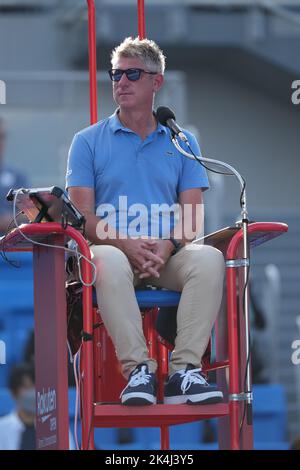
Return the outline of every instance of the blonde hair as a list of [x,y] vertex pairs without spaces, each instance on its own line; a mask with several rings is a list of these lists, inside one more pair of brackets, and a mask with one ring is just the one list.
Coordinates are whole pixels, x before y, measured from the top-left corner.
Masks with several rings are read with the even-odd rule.
[[165,56],[163,52],[159,47],[154,41],[148,39],[144,39],[140,40],[138,37],[134,38],[128,36],[120,45],[113,49],[111,56],[111,63],[113,68],[119,57],[134,58],[139,58],[147,67],[149,71],[164,74],[165,68]]

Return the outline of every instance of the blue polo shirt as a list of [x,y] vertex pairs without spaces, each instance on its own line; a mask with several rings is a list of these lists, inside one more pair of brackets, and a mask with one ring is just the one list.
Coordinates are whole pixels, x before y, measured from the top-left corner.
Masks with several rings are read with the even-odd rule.
[[[143,140],[131,130],[123,126],[115,112],[112,116],[82,130],[75,135],[69,151],[66,180],[66,188],[77,186],[95,189],[95,213],[101,217],[106,219],[108,223],[119,231],[130,236],[156,236],[163,237],[168,236],[176,221],[176,207],[180,193],[188,189],[197,188],[208,189],[209,183],[205,169],[197,162],[185,157],[176,149],[171,141],[170,130],[158,123],[156,130],[149,135]],[[185,132],[196,155],[200,155],[200,149],[194,136],[189,131]]]

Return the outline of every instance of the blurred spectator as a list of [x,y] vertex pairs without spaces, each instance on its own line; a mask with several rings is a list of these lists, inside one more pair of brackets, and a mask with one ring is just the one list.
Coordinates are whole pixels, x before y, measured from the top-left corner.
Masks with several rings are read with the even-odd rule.
[[12,218],[12,210],[11,205],[6,200],[6,196],[10,188],[26,187],[26,179],[21,173],[10,167],[5,164],[4,161],[6,147],[7,133],[6,125],[4,119],[0,117],[0,235],[5,234],[7,228]]
[[300,436],[298,436],[298,437],[294,439],[292,443],[291,442],[290,450],[298,450],[299,452],[300,448]]
[[[33,362],[27,364],[25,363],[13,367],[9,380],[9,388],[16,405],[15,409],[7,415],[0,418],[0,450],[36,450],[36,444],[35,419],[36,410],[35,387],[34,367]],[[74,451],[75,447],[74,438],[69,430],[69,449]]]
[[35,398],[34,375],[34,370],[32,366],[28,364],[21,364],[13,368],[9,380],[9,388],[16,405],[15,409],[9,414],[0,419],[0,450],[19,450],[23,449],[30,450],[35,449]]

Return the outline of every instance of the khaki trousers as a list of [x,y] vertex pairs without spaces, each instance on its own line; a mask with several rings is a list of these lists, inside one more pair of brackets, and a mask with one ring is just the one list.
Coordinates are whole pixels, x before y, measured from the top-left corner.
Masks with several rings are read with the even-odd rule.
[[[200,368],[202,358],[208,343],[213,325],[217,317],[222,300],[225,265],[222,253],[218,250],[210,246],[193,244],[186,246],[170,258],[160,272],[160,278],[149,277],[146,284],[181,292],[181,298],[177,313],[177,335],[169,366],[169,374],[186,367],[188,363]],[[149,357],[145,339],[143,334],[141,314],[137,303],[134,289],[141,281],[134,273],[131,265],[126,255],[118,248],[108,245],[91,245],[92,257],[97,269],[97,275],[95,283],[98,304],[103,321],[116,349],[116,353],[122,367],[123,375],[127,378],[132,370],[140,363],[147,363],[150,371],[155,372],[157,365],[156,361]]]

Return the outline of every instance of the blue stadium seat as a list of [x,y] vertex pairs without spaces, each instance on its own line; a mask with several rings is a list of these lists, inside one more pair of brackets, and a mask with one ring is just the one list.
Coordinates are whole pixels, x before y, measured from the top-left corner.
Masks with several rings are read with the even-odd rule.
[[174,445],[188,443],[200,444],[202,441],[203,425],[203,421],[197,421],[189,423],[180,425],[172,426],[170,428],[170,442],[174,443]]
[[285,392],[283,386],[278,384],[267,384],[265,385],[255,385],[253,388],[253,396],[254,436],[255,444],[271,442],[269,443],[285,442],[287,429],[287,413]]
[[[255,384],[253,387],[253,417],[254,439],[254,447],[258,449],[276,449],[276,447],[281,450],[280,443],[285,449],[287,445],[286,441],[287,425],[287,411],[284,387],[279,384]],[[209,421],[214,431],[215,438],[217,441],[217,418]]]
[[33,309],[33,282],[27,279],[23,280],[24,281],[17,282],[10,280],[1,281],[0,286],[0,298],[1,306],[0,308],[1,312],[8,312],[14,310],[29,309]]
[[[284,387],[278,384],[265,384],[259,385],[257,384],[253,386],[253,394],[254,398],[253,403],[253,416],[254,438],[254,448],[260,450],[273,450],[277,449],[279,450],[288,448],[290,446],[286,441],[287,425],[287,414],[286,401]],[[214,429],[215,438],[217,441],[217,420],[210,420],[213,429]]]
[[[182,446],[184,447],[186,443],[192,444],[195,446],[200,445],[202,439],[203,429],[203,421],[198,421],[181,425],[172,426],[168,429],[170,429],[170,442],[176,446],[179,446],[178,449]],[[160,429],[152,427],[153,428],[134,428],[133,431],[134,441],[144,446],[143,448],[148,449],[154,449],[156,445],[160,448]]]
[[[174,443],[170,438],[170,449],[173,450],[218,450],[218,442],[205,444],[203,443],[198,443],[198,444],[192,441],[191,442],[187,441],[184,443]],[[154,441],[149,443],[148,449],[151,450],[160,450],[160,441]]]
[[117,450],[121,451],[126,450],[148,450],[140,443],[116,444],[108,445],[110,444],[103,444],[102,447],[100,442],[98,442],[95,438],[95,446],[97,450]]
[[13,329],[12,331],[8,330],[0,331],[0,340],[4,341],[6,346],[6,364],[0,364],[0,387],[6,387],[8,378],[10,372],[11,366],[17,363],[23,362],[24,358],[24,351],[28,336],[31,330],[27,330],[23,329],[17,330]]
[[0,388],[0,416],[3,416],[9,413],[14,409],[15,405],[14,401],[11,396],[10,392],[5,386],[4,388]]
[[6,349],[6,364],[1,365],[0,367],[3,368],[7,368],[7,364],[12,364],[14,361],[14,350],[12,341],[11,332],[6,330],[0,332],[0,339],[5,343]]
[[7,365],[0,365],[0,389],[6,387],[8,382],[9,368]]
[[12,311],[25,309],[26,310],[33,309],[33,272],[32,253],[8,253],[7,255],[10,261],[16,263],[21,266],[18,268],[12,266],[0,258],[0,328],[3,328],[2,321],[7,319],[8,314]]
[[25,329],[23,328],[19,329],[13,330],[11,333],[13,345],[13,358],[15,363],[19,363],[24,361],[24,354],[26,345],[32,330],[27,328]]
[[290,443],[285,441],[286,442],[281,441],[279,442],[254,442],[254,450],[288,450],[290,447]]
[[70,419],[74,419],[75,413],[75,408],[76,392],[76,388],[74,387],[69,387],[68,391],[69,407],[69,415]]
[[7,262],[1,257],[0,260],[0,280],[22,280],[28,278],[29,272],[33,277],[33,258],[31,252],[11,252],[7,254],[7,259],[20,267],[15,267]]
[[94,431],[94,436],[95,444],[97,449],[115,449],[122,445],[124,446],[127,445],[132,445],[134,442],[126,444],[119,444],[118,441],[118,429],[116,428],[95,428]]
[[148,448],[149,444],[149,443],[159,441],[160,439],[160,429],[156,427],[150,427],[148,428],[135,428],[134,431],[134,435],[136,442],[138,442],[144,445],[145,445],[146,450]]
[[33,311],[21,310],[17,311],[13,311],[8,313],[5,323],[6,325],[6,330],[10,331],[11,334],[18,330],[24,330],[28,332],[32,330],[34,326],[34,315]]

